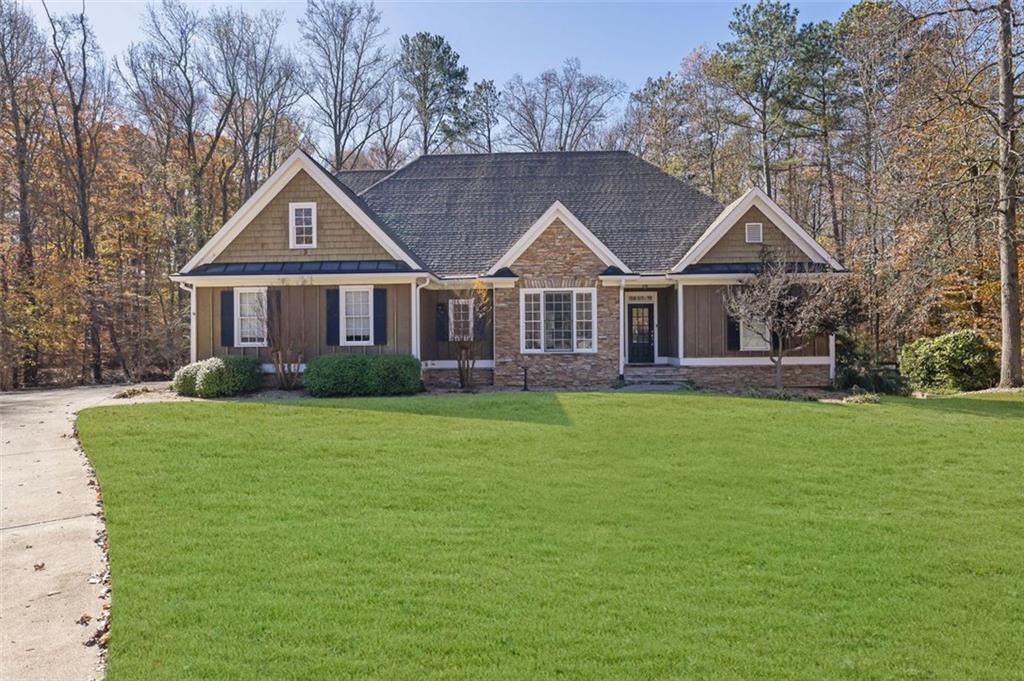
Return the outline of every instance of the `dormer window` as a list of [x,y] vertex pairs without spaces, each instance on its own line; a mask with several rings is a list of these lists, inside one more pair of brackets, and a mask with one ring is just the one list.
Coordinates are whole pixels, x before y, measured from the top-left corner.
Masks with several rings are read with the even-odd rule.
[[746,243],[759,244],[763,242],[763,227],[762,223],[745,223],[745,237]]
[[317,242],[317,236],[316,203],[311,202],[307,203],[289,203],[289,244],[291,249],[305,249],[316,248]]

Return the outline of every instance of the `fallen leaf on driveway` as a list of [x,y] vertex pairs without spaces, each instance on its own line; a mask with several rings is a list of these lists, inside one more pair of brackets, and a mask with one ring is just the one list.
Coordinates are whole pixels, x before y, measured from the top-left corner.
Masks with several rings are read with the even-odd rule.
[[37,564],[34,564],[34,570],[37,571],[41,571],[46,568],[45,567],[45,562]]

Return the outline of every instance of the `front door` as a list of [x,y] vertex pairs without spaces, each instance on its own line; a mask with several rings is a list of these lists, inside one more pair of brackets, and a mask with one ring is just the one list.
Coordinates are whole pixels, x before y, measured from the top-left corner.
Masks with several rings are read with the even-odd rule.
[[645,304],[631,304],[627,305],[629,325],[628,362],[635,364],[647,364],[654,363],[655,358],[654,337],[654,304],[643,303]]

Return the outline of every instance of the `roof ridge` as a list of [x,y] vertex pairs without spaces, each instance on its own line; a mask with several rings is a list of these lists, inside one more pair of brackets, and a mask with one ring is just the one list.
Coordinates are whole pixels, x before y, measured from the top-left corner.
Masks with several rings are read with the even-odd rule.
[[552,150],[548,151],[514,151],[480,152],[434,153],[420,155],[415,159],[411,163],[423,158],[479,157],[510,156],[571,155],[569,154],[590,155],[606,154],[611,155],[620,155],[624,154],[634,156],[631,152],[624,150]]

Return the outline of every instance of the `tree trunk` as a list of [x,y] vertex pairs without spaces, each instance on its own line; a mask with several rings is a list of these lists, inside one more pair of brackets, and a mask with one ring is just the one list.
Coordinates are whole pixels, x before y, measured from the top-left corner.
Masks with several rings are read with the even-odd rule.
[[1017,387],[1022,385],[1020,288],[1016,238],[1016,159],[1014,155],[1014,129],[1016,121],[1016,107],[1013,90],[1014,83],[1012,22],[1013,18],[1012,0],[999,0],[1000,39],[999,170],[998,174],[999,212],[998,234],[1001,289],[1001,348],[1000,387]]

